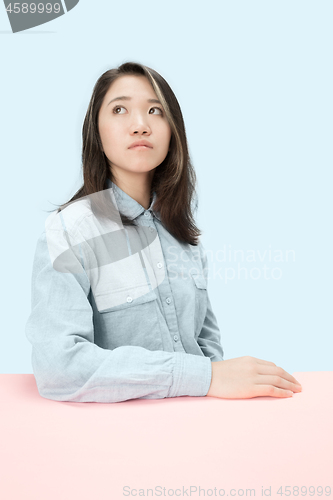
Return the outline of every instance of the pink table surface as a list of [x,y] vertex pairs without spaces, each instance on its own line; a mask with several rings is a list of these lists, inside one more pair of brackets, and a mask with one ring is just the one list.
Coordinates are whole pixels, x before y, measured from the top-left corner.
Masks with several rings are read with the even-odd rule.
[[154,400],[133,400],[114,404],[57,402],[39,396],[33,374],[0,374],[1,428],[0,474],[0,500],[66,500],[81,499],[116,500],[126,498],[224,498],[228,497],[263,498],[333,498],[333,372],[293,372],[302,385],[303,391],[287,399],[265,397],[232,400],[204,397],[183,397]]

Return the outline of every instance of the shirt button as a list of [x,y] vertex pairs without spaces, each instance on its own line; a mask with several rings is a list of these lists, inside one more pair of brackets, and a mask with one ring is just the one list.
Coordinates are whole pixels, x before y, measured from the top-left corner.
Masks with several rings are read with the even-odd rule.
[[169,305],[171,303],[171,299],[168,297],[167,299],[166,297],[166,301]]
[[163,264],[159,262],[158,264],[157,262],[157,267],[160,268],[164,265]]
[[129,296],[127,297],[127,301],[128,303],[132,302],[133,299]]
[[173,335],[175,336],[173,337],[175,341],[178,341],[178,336],[177,335]]
[[154,228],[150,227],[149,226],[149,231],[153,232],[154,230]]
[[147,217],[150,217],[150,215],[149,211],[145,211],[144,215]]

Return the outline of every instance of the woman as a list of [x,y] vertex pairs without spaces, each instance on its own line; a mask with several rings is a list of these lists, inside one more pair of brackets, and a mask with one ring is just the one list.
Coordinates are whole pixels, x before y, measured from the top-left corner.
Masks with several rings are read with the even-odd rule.
[[260,396],[288,397],[301,388],[295,378],[273,363],[247,356],[224,361],[219,329],[207,293],[207,261],[193,217],[196,177],[189,158],[184,123],[178,101],[166,81],[154,70],[136,63],[126,63],[104,73],[95,85],[83,126],[83,186],[70,201],[47,218],[44,231],[37,243],[32,276],[32,310],[26,326],[26,335],[32,346],[32,364],[39,392],[43,397],[60,401],[95,402],[117,402],[135,398],[150,399],[181,396],[210,396],[222,398],[249,398]]

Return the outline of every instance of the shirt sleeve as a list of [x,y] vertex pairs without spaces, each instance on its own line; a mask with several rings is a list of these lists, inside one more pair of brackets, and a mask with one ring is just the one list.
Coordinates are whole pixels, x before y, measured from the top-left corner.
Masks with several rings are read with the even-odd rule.
[[66,256],[67,262],[74,264],[74,272],[59,272],[52,263],[48,248],[49,237],[44,231],[38,240],[33,263],[31,297],[31,312],[26,324],[25,334],[32,347],[32,366],[39,393],[43,398],[61,401],[113,403],[137,398],[146,399],[154,399],[183,396],[206,396],[211,382],[211,361],[204,356],[176,352],[152,351],[139,346],[121,346],[113,350],[101,348],[94,343],[94,331],[93,310],[89,299],[90,283],[84,268],[77,257],[67,249]]
[[[216,317],[212,309],[207,286],[207,309],[205,319],[200,333],[197,340],[199,346],[204,355],[214,362],[217,361],[222,361],[224,357],[224,352],[221,343],[221,334]],[[202,262],[204,275],[207,283],[208,281],[208,261],[205,249],[200,240],[199,246]]]

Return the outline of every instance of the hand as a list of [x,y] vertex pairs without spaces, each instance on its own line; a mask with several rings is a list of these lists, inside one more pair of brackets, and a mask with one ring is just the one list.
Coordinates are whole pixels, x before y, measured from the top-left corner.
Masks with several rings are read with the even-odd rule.
[[215,362],[212,362],[212,376],[210,388],[206,396],[210,397],[225,398],[229,399],[234,398],[251,398],[261,396],[282,397],[291,397],[294,392],[300,392],[302,389],[300,384],[295,378],[280,367],[276,366],[274,363],[249,356],[244,356],[237,358]]

